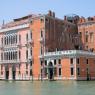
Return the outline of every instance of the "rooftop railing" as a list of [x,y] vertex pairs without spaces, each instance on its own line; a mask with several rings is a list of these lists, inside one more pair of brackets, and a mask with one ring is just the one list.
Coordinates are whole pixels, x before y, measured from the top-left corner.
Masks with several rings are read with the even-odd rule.
[[93,52],[86,51],[80,50],[63,50],[65,51],[61,51],[49,52],[45,52],[44,55],[41,55],[40,58],[45,57],[60,57],[58,56],[63,57],[69,57],[72,56],[72,57],[76,56],[74,57],[79,56],[91,57],[95,57],[95,53]]

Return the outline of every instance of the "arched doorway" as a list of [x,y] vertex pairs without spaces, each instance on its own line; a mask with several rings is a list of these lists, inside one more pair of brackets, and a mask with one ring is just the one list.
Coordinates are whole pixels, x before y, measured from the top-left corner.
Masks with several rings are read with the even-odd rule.
[[9,78],[9,68],[7,64],[5,67],[5,79],[8,80]]
[[16,76],[16,68],[14,64],[12,67],[12,79],[15,80]]
[[51,62],[49,62],[48,67],[48,78],[49,80],[53,80],[54,79],[53,70],[53,63]]

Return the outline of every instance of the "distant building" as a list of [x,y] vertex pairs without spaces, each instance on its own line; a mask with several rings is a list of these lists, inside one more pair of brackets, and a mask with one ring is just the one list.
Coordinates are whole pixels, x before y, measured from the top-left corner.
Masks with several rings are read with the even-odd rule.
[[[63,80],[65,79],[82,80],[91,79],[95,79],[95,72],[94,68],[95,66],[94,39],[94,29],[90,28],[88,29],[92,29],[90,33],[89,30],[88,30],[84,32],[84,26],[86,30],[86,27],[84,23],[89,23],[87,22],[82,22],[81,18],[78,17],[80,16],[75,15],[69,16],[71,15],[65,16],[63,20],[56,17],[54,12],[50,11],[45,15],[34,15],[34,14],[19,18],[13,20],[13,21],[6,24],[3,24],[0,30],[0,79],[17,80],[39,80],[50,79],[48,80],[59,79]],[[87,32],[87,35],[89,31],[89,40],[84,34]],[[91,21],[93,24],[94,25],[94,21]],[[86,41],[90,41],[89,43]]]

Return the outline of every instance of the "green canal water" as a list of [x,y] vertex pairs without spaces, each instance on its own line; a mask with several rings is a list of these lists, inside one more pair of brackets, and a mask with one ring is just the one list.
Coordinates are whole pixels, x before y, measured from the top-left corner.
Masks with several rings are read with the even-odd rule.
[[32,81],[34,82],[28,81],[0,81],[0,95],[95,95],[95,81],[50,81],[52,82],[48,81]]

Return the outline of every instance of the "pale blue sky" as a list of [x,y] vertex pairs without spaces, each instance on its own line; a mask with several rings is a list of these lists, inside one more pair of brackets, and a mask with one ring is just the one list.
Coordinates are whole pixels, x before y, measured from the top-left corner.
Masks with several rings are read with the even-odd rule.
[[43,14],[47,13],[47,11],[51,9],[52,10],[56,13],[56,16],[60,17],[58,18],[63,18],[65,14],[70,14],[72,13],[77,14],[81,16],[87,17],[90,16],[94,16],[95,14],[95,0],[1,0],[0,5],[0,25],[2,22],[4,18],[5,22],[13,19],[19,17],[24,16],[28,14],[34,13],[38,14],[36,13],[45,13]]

